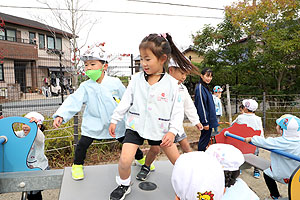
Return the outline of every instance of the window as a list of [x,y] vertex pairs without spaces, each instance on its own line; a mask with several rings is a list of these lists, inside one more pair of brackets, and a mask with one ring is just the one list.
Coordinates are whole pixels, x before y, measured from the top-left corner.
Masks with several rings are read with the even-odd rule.
[[50,49],[55,49],[54,38],[50,36],[47,36],[47,48]]
[[4,73],[3,68],[3,64],[0,64],[0,81],[3,81],[4,79]]
[[0,40],[5,40],[5,30],[1,28],[0,29]]
[[8,41],[16,41],[16,31],[14,30],[7,29],[6,32],[6,36]]
[[56,38],[56,45],[55,46],[57,50],[62,50],[62,38]]
[[29,43],[32,44],[36,44],[35,33],[29,32]]
[[40,49],[44,49],[45,47],[45,36],[43,34],[39,34],[39,47]]

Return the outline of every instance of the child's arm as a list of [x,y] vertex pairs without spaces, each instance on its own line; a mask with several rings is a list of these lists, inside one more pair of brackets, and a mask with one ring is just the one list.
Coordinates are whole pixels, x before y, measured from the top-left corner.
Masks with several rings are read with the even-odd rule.
[[250,143],[252,138],[253,137],[247,137],[243,140],[247,143]]
[[191,97],[188,92],[188,91],[185,86],[184,89],[184,96],[185,94],[184,103],[184,112],[188,118],[191,122],[193,126],[195,126],[200,130],[204,129],[203,128],[202,124],[200,122],[199,117],[197,113],[197,110]]
[[[66,99],[53,116],[55,125],[57,126],[56,129],[61,123],[65,123],[71,119],[76,113],[80,111],[83,104],[84,103],[87,101],[86,92],[84,86],[81,85],[77,90]],[[57,119],[57,117],[59,117],[62,119]]]

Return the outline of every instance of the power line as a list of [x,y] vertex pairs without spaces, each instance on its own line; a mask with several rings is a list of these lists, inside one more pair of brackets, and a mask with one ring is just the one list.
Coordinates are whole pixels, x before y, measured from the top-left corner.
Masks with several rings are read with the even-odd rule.
[[[123,14],[127,14],[146,15],[151,15],[164,16],[177,17],[181,17],[198,18],[217,19],[224,19],[220,17],[198,16],[196,15],[182,15],[174,14],[158,13],[154,13],[136,12],[122,11],[104,10],[103,10],[83,9],[81,10],[75,10],[75,12],[79,11],[84,12],[91,12],[106,13]],[[53,8],[41,7],[23,6],[14,6],[4,5],[0,5],[0,7],[7,8],[27,9],[33,9],[48,10],[67,11],[69,11],[69,9],[61,8]]]
[[224,9],[222,8],[209,7],[201,6],[192,5],[180,4],[171,3],[163,2],[150,1],[140,0],[126,0],[129,1],[137,2],[146,3],[161,4],[167,5],[178,6],[186,7],[201,8],[206,9],[217,10],[224,11]]

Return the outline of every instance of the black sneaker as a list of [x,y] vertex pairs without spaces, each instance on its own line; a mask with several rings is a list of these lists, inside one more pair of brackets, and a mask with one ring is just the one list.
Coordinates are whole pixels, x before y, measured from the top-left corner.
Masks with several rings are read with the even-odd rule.
[[148,167],[145,165],[144,164],[141,168],[140,172],[137,174],[136,179],[141,181],[145,181],[146,180],[150,173],[150,167]]
[[124,200],[126,195],[130,193],[131,192],[131,188],[129,184],[129,186],[119,185],[110,195],[110,200]]

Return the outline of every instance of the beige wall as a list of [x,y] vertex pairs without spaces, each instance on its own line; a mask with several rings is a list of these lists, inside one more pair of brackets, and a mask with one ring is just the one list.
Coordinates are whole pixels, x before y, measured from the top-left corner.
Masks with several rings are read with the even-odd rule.
[[187,51],[189,52],[185,52],[184,55],[189,58],[190,58],[191,55],[191,60],[192,62],[201,63],[203,61],[203,57],[198,55],[196,52],[192,51]]

